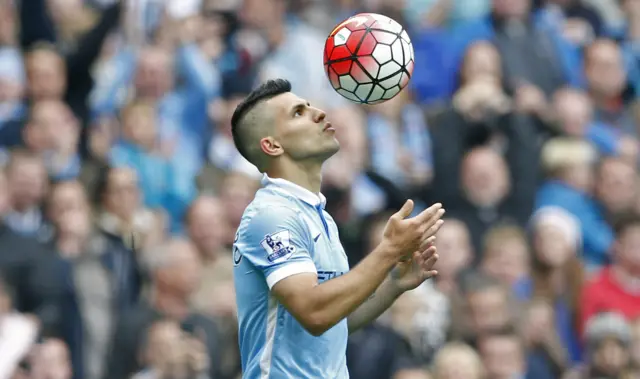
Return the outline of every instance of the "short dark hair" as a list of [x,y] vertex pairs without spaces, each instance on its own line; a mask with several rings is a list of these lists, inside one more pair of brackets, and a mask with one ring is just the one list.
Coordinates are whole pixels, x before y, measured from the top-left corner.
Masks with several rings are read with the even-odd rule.
[[640,226],[640,215],[634,212],[630,212],[622,215],[617,218],[614,223],[614,229],[615,235],[619,238],[623,234],[629,229],[633,227]]
[[270,99],[281,94],[286,93],[291,91],[291,83],[284,79],[277,79],[273,80],[269,80],[250,92],[248,96],[236,107],[231,119],[232,134],[235,146],[242,156],[250,162],[255,164],[249,154],[246,144],[246,133],[243,129],[243,121],[247,114],[260,103]]

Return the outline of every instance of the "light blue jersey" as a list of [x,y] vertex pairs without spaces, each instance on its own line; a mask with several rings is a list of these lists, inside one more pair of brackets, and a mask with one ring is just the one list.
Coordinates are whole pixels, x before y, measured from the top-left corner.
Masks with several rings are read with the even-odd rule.
[[326,200],[321,194],[315,194],[297,185],[282,179],[270,179],[265,175],[262,187],[244,213],[234,242],[234,277],[239,323],[239,340],[243,373],[243,379],[290,379],[345,379],[349,377],[346,362],[346,350],[348,335],[347,319],[343,320],[319,337],[312,336],[295,319],[270,293],[270,289],[279,281],[298,273],[317,273],[319,282],[329,280],[345,273],[349,270],[347,258],[339,239],[337,227],[330,215],[324,211]]

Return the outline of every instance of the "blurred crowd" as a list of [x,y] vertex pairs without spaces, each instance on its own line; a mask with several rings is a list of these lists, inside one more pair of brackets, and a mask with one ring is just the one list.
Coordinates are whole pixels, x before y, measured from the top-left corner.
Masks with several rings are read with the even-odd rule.
[[[424,206],[441,201],[448,217],[437,238],[439,277],[404,295],[377,322],[351,336],[346,357],[353,379],[640,379],[640,107],[640,0],[0,0],[0,379],[234,379],[240,376],[230,245],[243,211],[260,185],[261,174],[238,154],[231,139],[230,116],[236,105],[258,82],[279,76],[291,80],[295,92],[328,112],[343,148],[325,164],[323,188],[352,266],[377,244],[389,214],[411,196]],[[405,25],[413,41],[417,65],[409,88],[387,103],[371,107],[351,104],[332,91],[321,64],[325,34],[340,20],[361,11],[382,13]]]

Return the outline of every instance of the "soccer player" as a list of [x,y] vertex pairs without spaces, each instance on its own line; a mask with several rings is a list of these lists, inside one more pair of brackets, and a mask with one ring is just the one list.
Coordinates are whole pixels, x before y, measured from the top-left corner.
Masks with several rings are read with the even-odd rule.
[[294,378],[343,379],[349,377],[346,364],[346,347],[349,334],[377,318],[405,291],[412,289],[437,273],[432,268],[437,259],[433,242],[444,212],[440,204],[434,205],[413,218],[409,218],[414,204],[410,200],[388,220],[381,244],[351,270],[339,239],[337,227],[330,215],[324,210],[325,199],[320,192],[322,163],[339,150],[334,130],[325,118],[325,113],[292,93],[290,83],[284,79],[270,80],[250,93],[236,109],[232,118],[233,139],[239,152],[264,173],[263,186],[245,211],[236,235],[233,249],[235,286],[239,320],[239,333],[243,378]]

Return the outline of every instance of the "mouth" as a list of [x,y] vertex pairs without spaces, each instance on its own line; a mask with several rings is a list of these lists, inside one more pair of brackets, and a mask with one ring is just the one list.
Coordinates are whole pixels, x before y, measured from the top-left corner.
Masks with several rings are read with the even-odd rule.
[[335,131],[335,129],[333,128],[331,123],[329,122],[327,122],[324,127],[323,130],[324,131]]

